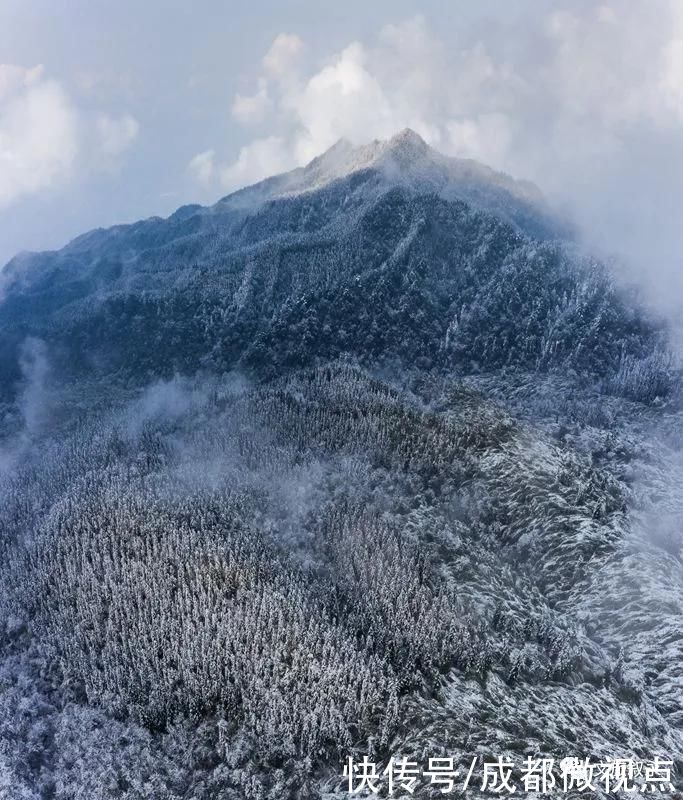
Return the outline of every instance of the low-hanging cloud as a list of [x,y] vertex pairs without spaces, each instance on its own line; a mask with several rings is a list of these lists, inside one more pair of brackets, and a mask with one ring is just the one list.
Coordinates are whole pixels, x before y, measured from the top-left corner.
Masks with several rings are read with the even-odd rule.
[[389,136],[408,125],[435,147],[452,155],[475,158],[514,175],[535,181],[549,197],[572,213],[593,247],[616,253],[661,304],[670,306],[683,287],[679,272],[680,226],[678,210],[683,203],[683,9],[676,0],[660,0],[652,5],[586,1],[562,7],[554,3],[544,15],[522,15],[510,23],[491,22],[476,29],[459,31],[457,41],[446,41],[420,16],[383,27],[372,41],[353,41],[313,65],[306,44],[292,33],[278,35],[255,77],[255,91],[235,97],[232,108],[235,121],[257,131],[232,162],[216,168],[211,175],[229,190],[307,162],[343,136],[358,143]]
[[[43,340],[29,336],[22,344],[19,354],[19,364],[21,372],[21,380],[18,386],[15,426],[10,422],[8,429],[15,427],[11,434],[0,436],[0,480],[6,475],[11,473],[17,463],[35,441],[45,432],[53,412],[55,396],[51,384],[51,371],[47,346]],[[10,421],[9,414],[6,421]]]

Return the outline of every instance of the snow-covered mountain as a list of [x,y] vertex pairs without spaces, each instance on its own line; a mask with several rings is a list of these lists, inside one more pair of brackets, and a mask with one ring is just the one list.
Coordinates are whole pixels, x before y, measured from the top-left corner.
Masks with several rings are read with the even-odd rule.
[[406,130],[390,140],[355,149],[342,142],[306,167],[237,192],[209,208],[185,206],[169,217],[87,233],[57,252],[20,255],[4,268],[0,312],[0,396],[9,414],[21,385],[23,349],[30,338],[47,342],[55,373],[71,383],[89,377],[140,385],[151,377],[195,372],[200,366],[221,371],[237,366],[258,377],[348,354],[365,363],[393,360],[464,374],[502,368],[571,371],[611,392],[648,400],[667,393],[670,375],[664,328],[615,287],[606,269],[561,240],[546,237],[550,228],[540,199],[525,186],[477,165],[440,156],[413,133]]
[[[679,371],[662,324],[615,284],[606,267],[575,250],[534,189],[471,162],[445,158],[408,131],[358,148],[342,141],[307,166],[232,194],[209,208],[185,206],[170,217],[86,233],[58,252],[19,255],[2,271],[0,325],[0,799],[345,798],[342,770],[346,757],[452,757],[465,773],[473,758],[510,756],[518,773],[525,758],[669,759],[676,788],[683,769],[683,483]],[[597,783],[595,797],[633,796]],[[414,796],[433,797],[433,787],[422,786]],[[465,796],[479,797],[480,779]]]
[[423,193],[434,193],[445,199],[465,201],[482,210],[491,212],[529,232],[546,235],[568,235],[568,226],[553,216],[539,189],[530,182],[517,180],[473,160],[445,156],[426,144],[420,136],[410,129],[405,129],[388,140],[375,140],[368,144],[356,146],[343,139],[302,168],[266,180],[232,194],[220,201],[217,207],[228,206],[232,208],[249,207],[266,201],[316,191],[332,183],[354,176],[371,175],[377,181],[375,190],[380,191],[388,186],[399,186]]

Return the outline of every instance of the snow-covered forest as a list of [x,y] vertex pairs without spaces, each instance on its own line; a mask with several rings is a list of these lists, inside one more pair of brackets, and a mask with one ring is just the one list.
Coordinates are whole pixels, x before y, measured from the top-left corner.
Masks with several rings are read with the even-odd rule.
[[373,165],[320,184],[321,163],[315,164],[316,187],[279,197],[262,185],[209,208],[182,208],[173,217],[87,234],[60,252],[19,257],[10,264],[0,316],[3,418],[0,475],[0,798],[19,800],[340,798],[346,796],[342,767],[348,755],[454,756],[461,765],[474,755],[668,758],[679,786],[683,765],[683,511],[679,376],[665,328],[596,261],[557,236],[544,218],[525,205],[501,220],[495,209],[518,200],[496,184],[459,197],[447,174],[438,192],[411,178],[395,186]]

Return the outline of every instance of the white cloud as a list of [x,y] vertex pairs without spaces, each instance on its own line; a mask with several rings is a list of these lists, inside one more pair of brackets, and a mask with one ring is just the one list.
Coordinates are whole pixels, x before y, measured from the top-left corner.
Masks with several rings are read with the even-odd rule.
[[223,186],[232,189],[254,182],[285,170],[291,166],[291,154],[284,139],[274,136],[256,140],[241,149],[238,157],[234,163],[222,169],[220,175]]
[[502,164],[509,149],[512,136],[512,124],[510,119],[505,113],[491,112],[460,120],[454,119],[447,122],[445,126],[449,137],[445,140],[445,148],[455,156],[473,158],[477,160],[495,164]]
[[129,147],[136,138],[139,132],[139,125],[136,119],[129,114],[115,118],[105,114],[100,114],[97,119],[96,126],[99,139],[99,146],[104,156],[118,156]]
[[267,87],[266,79],[260,78],[258,91],[252,95],[246,95],[236,94],[232,104],[231,112],[234,118],[239,122],[245,124],[261,122],[265,117],[270,104]]
[[303,41],[297,35],[285,33],[281,33],[276,37],[266,55],[264,56],[262,64],[266,73],[277,78],[286,75],[296,63],[304,47]]
[[211,183],[213,179],[215,170],[214,163],[215,152],[212,148],[203,152],[196,154],[190,161],[188,165],[188,169],[194,179],[207,188]]
[[1,65],[0,70],[0,206],[6,206],[21,197],[53,185],[71,174],[78,150],[79,124],[77,112],[60,84],[55,81],[42,79],[42,68],[25,69],[11,65]]
[[296,163],[302,163],[310,160],[343,136],[355,141],[374,136],[387,136],[394,132],[396,125],[392,107],[379,81],[368,69],[366,51],[360,43],[352,43],[347,47],[326,66],[308,80],[300,91],[288,99],[298,132],[293,141],[293,153]]
[[[259,91],[251,97],[236,96],[233,102],[233,116],[245,122],[260,120],[270,111],[270,121],[278,126],[277,134],[266,139],[260,138],[242,148],[235,162],[222,170],[223,185],[233,187],[252,182],[278,171],[289,169],[307,162],[342,137],[358,142],[391,136],[398,128],[411,126],[432,142],[439,139],[439,132],[406,94],[408,86],[403,81],[403,90],[398,92],[395,85],[386,85],[380,76],[383,53],[366,47],[358,42],[352,42],[340,52],[329,57],[320,69],[308,76],[300,76],[297,58],[303,43],[297,38],[282,33],[275,40],[264,60],[267,75],[259,77]],[[420,19],[386,30],[385,53],[392,49],[397,60],[402,58],[401,47],[405,44],[412,52],[428,46],[424,24]],[[413,80],[410,91],[416,94],[423,90],[425,76]]]
[[[79,109],[61,83],[46,76],[41,64],[30,68],[9,64],[0,64],[0,206],[7,206],[25,196],[64,184],[88,166],[96,170],[104,165],[103,160],[119,155],[134,141],[139,129],[137,121],[128,114],[116,118],[103,114],[93,117]],[[90,135],[92,131],[96,142],[96,152],[88,154]]]

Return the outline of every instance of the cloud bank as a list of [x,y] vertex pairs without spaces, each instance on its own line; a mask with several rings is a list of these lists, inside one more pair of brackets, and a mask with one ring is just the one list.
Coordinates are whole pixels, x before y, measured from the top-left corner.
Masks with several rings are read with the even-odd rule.
[[198,172],[199,180],[232,189],[305,163],[343,136],[357,143],[389,136],[405,126],[412,127],[436,148],[453,155],[474,158],[514,175],[534,181],[577,219],[592,246],[616,253],[664,304],[683,293],[683,281],[679,276],[681,235],[678,210],[683,204],[683,8],[677,0],[659,0],[651,5],[614,2],[574,2],[564,10],[554,3],[544,15],[527,16],[507,25],[490,21],[446,41],[420,16],[383,27],[371,42],[354,41],[315,62],[306,44],[291,32],[278,35],[254,75],[254,92],[235,95],[231,109],[235,123],[254,133],[233,160]]

